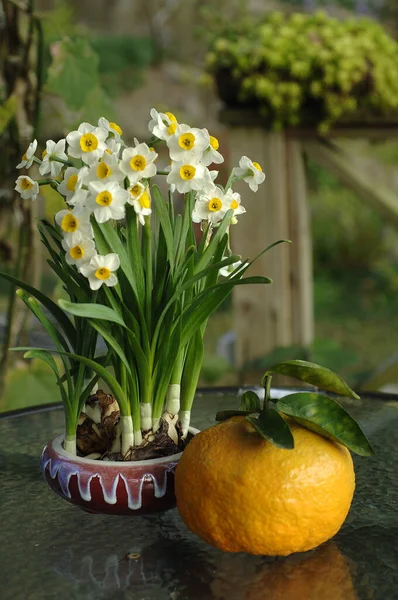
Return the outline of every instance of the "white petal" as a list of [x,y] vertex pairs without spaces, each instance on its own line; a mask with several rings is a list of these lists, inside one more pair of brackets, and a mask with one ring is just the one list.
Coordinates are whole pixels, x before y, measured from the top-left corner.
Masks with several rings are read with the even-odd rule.
[[115,271],[119,268],[120,264],[120,260],[119,256],[115,253],[110,253],[103,257],[103,266],[111,270],[111,271]]
[[99,279],[94,275],[94,276],[90,276],[89,279],[90,288],[94,291],[98,290],[102,285],[104,282],[103,280]]
[[118,282],[117,277],[113,272],[107,280],[105,280],[105,284],[109,287],[115,286]]

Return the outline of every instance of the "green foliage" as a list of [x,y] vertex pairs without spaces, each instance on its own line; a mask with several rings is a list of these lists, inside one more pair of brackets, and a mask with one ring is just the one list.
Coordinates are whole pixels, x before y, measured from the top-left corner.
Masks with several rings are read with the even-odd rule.
[[97,55],[86,40],[82,38],[75,39],[65,38],[57,44],[57,49],[47,73],[46,91],[60,96],[69,108],[75,111],[80,111],[88,107],[85,113],[97,118],[107,111],[108,107],[107,97],[100,84],[98,66],[99,60]]
[[[290,360],[270,367],[269,372],[288,376],[310,384],[325,390],[330,391],[343,396],[347,396],[358,399],[359,397],[337,374],[326,368],[317,364],[306,361],[298,360]],[[266,371],[261,383],[265,386],[265,378],[269,375]]]
[[90,39],[90,44],[97,55],[99,60],[99,71],[102,84],[109,94],[116,95],[122,90],[133,90],[143,83],[143,70],[149,66],[153,59],[154,49],[150,39],[143,37],[121,36],[95,36]]
[[[360,427],[347,411],[333,399],[323,394],[308,392],[302,392],[289,394],[279,400],[272,400],[271,393],[271,381],[273,374],[284,374],[340,395],[360,399],[337,374],[319,365],[305,361],[291,360],[275,365],[265,372],[260,384],[264,387],[264,404],[261,409],[259,398],[253,400],[254,392],[246,392],[246,398],[241,402],[240,411],[223,411],[216,415],[216,420],[222,421],[235,416],[245,416],[255,429],[264,439],[281,448],[290,449],[294,448],[294,441],[289,425],[289,419],[294,421],[326,438],[344,445],[352,451],[363,456],[371,456],[374,451]],[[269,402],[275,403],[275,408],[270,408]],[[252,413],[259,413],[256,418]]]
[[[153,47],[149,38],[128,36],[106,36],[89,33],[77,24],[73,9],[69,4],[58,0],[54,9],[41,14],[44,43],[44,49],[42,65],[42,77],[46,82],[45,91],[62,98],[69,110],[78,114],[70,116],[69,121],[64,123],[64,128],[74,125],[76,121],[94,121],[104,114],[112,118],[116,117],[110,98],[125,90],[131,90],[141,85],[143,78],[143,70],[148,67],[153,59]],[[69,119],[64,114],[63,119]]]
[[323,395],[314,393],[296,393],[287,396],[276,403],[278,410],[292,418],[305,427],[327,438],[344,445],[355,453],[365,456],[369,456],[374,454],[373,450],[361,428],[343,407],[335,401]]
[[229,105],[253,108],[269,120],[273,127],[296,126],[302,123],[317,124],[321,133],[326,133],[331,124],[354,114],[364,116],[388,116],[395,113],[398,106],[398,44],[385,33],[381,26],[367,19],[352,19],[342,22],[320,12],[312,15],[271,13],[261,20],[233,22],[217,32],[207,56],[207,68],[215,77],[221,98]]
[[250,415],[246,417],[260,435],[275,446],[286,449],[294,449],[294,440],[289,426],[282,416],[275,409],[265,406],[257,418]]

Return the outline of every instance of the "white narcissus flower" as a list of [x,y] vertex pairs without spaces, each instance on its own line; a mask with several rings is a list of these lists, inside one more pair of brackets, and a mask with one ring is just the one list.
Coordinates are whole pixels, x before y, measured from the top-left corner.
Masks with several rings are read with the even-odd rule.
[[214,185],[205,192],[198,195],[194,206],[194,209],[192,215],[192,220],[197,223],[204,221],[207,221],[213,225],[214,225],[220,222],[229,208],[229,204],[228,199],[226,202],[226,195],[221,189]]
[[42,176],[49,174],[52,178],[57,177],[64,167],[64,162],[58,162],[57,159],[60,159],[65,162],[68,158],[65,152],[65,139],[61,139],[56,143],[52,140],[48,140],[46,143],[46,148],[42,154],[42,162],[39,167],[39,171]]
[[105,153],[112,155],[115,155],[117,158],[119,155],[119,153],[122,146],[121,142],[119,142],[114,138],[109,138],[106,142],[106,146]]
[[123,132],[119,125],[114,122],[109,122],[106,118],[102,117],[98,119],[98,127],[104,129],[109,133],[113,134],[118,142],[120,142]]
[[65,238],[62,242],[62,246],[66,253],[65,258],[66,262],[71,265],[76,265],[77,268],[80,268],[84,264],[90,261],[92,257],[96,254],[95,244],[93,240],[89,239],[83,239],[77,244],[71,247]]
[[210,140],[208,132],[206,129],[201,130],[197,128],[192,128],[185,124],[177,125],[175,133],[167,139],[167,143],[169,150],[170,158],[174,161],[182,161],[185,163],[189,163],[193,160],[200,161],[204,150],[210,145]]
[[207,168],[200,164],[192,162],[191,164],[180,161],[178,162],[173,162],[171,168],[170,172],[167,177],[167,183],[173,185],[181,193],[186,193],[192,190],[206,189],[213,186],[211,175]]
[[219,270],[219,275],[223,276],[224,277],[229,277],[230,274],[236,269],[240,266],[242,266],[247,263],[240,260],[224,267]]
[[224,162],[224,158],[219,151],[218,153],[219,143],[218,139],[213,136],[209,135],[209,139],[210,141],[209,145],[205,150],[202,157],[201,162],[204,166],[208,166],[213,163],[216,164],[220,164]]
[[15,190],[20,194],[23,199],[30,199],[35,200],[39,192],[39,184],[27,176],[19,176],[16,181]]
[[131,184],[133,185],[138,181],[144,178],[150,178],[156,174],[156,166],[154,162],[158,156],[156,152],[151,150],[146,143],[141,143],[132,148],[132,147],[124,149],[122,155],[122,159],[119,166],[121,171],[128,177]]
[[68,154],[72,157],[82,159],[84,163],[91,165],[100,159],[106,149],[105,141],[109,133],[104,129],[100,127],[95,127],[88,123],[82,123],[77,130],[71,132],[65,137],[68,144]]
[[159,113],[154,107],[150,112],[152,118],[148,126],[150,132],[158,138],[166,141],[169,137],[175,133],[177,125],[177,120],[174,114],[170,112],[163,113]]
[[55,216],[55,220],[61,229],[67,244],[71,247],[78,245],[83,239],[92,239],[94,236],[93,230],[90,221],[90,213],[86,208],[77,205],[71,210],[60,210]]
[[151,199],[148,187],[141,193],[136,197],[134,199],[134,194],[131,194],[131,200],[129,200],[129,203],[132,204],[138,217],[141,224],[144,225],[145,223],[145,216],[149,216],[152,212],[151,207]]
[[116,181],[103,182],[95,181],[89,184],[89,196],[86,205],[94,214],[95,219],[99,223],[104,223],[111,219],[119,220],[125,217],[125,204],[129,198],[128,192],[122,188]]
[[21,159],[21,161],[17,166],[16,168],[21,169],[19,168],[24,168],[29,169],[32,164],[34,159],[34,155],[36,151],[37,147],[37,141],[35,138],[29,145],[26,151],[23,155]]
[[230,188],[226,193],[224,197],[224,202],[228,210],[232,209],[234,212],[233,219],[232,223],[235,224],[237,222],[236,218],[237,216],[246,212],[246,210],[241,204],[241,199],[240,194],[232,191]]
[[234,175],[238,177],[242,177],[245,182],[249,184],[250,189],[255,193],[258,189],[258,185],[262,183],[265,179],[265,175],[262,171],[261,166],[256,162],[252,162],[247,156],[242,156],[239,162],[239,168],[234,168]]
[[115,286],[118,282],[116,275],[113,273],[120,267],[120,261],[119,256],[115,253],[111,253],[104,256],[96,255],[91,258],[90,262],[80,267],[80,272],[89,279],[90,288],[93,290],[97,290],[105,283],[108,287]]
[[127,189],[127,190],[129,194],[127,201],[130,205],[134,205],[134,202],[139,200],[142,195],[145,191],[145,187],[142,183],[138,182],[131,186]]
[[87,197],[87,191],[81,190],[82,186],[86,181],[87,176],[89,171],[87,167],[84,167],[80,169],[73,167],[68,167],[65,171],[63,177],[63,181],[59,185],[57,191],[63,195],[66,199],[68,203],[72,204],[76,203],[77,197],[74,202],[73,199],[80,191],[86,193],[82,195]]
[[120,170],[117,156],[113,154],[110,154],[105,151],[101,160],[101,161],[91,166],[90,170],[86,179],[86,183],[93,181],[101,181],[105,182],[112,181],[116,181],[120,183],[124,180],[125,176]]

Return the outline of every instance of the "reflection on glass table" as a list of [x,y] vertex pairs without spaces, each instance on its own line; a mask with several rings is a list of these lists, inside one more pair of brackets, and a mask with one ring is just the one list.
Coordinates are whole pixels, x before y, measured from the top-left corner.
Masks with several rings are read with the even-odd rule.
[[[89,599],[122,598],[126,600],[188,599],[273,600],[392,600],[398,598],[398,478],[398,396],[385,399],[370,396],[360,401],[342,401],[365,430],[377,452],[375,458],[354,457],[357,479],[356,493],[349,515],[341,531],[328,543],[313,551],[284,558],[250,556],[245,554],[226,554],[208,545],[190,532],[180,518],[176,509],[161,514],[139,517],[118,517],[88,514],[59,498],[45,485],[39,470],[39,455],[44,444],[63,431],[63,413],[56,407],[8,415],[0,420],[0,507],[1,529],[0,562],[0,600]],[[213,425],[216,411],[239,406],[237,393],[212,392],[197,396],[192,424],[200,429]]]

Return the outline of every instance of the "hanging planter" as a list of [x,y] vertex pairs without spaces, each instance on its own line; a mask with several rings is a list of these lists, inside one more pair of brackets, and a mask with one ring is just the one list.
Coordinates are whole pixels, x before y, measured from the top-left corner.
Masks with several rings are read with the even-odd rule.
[[[40,159],[36,155],[36,139],[28,148],[17,168],[29,168],[35,161],[43,178],[37,181],[25,174],[17,178],[16,188],[25,202],[35,201],[42,185],[51,185],[65,201],[65,209],[54,215],[54,222],[39,220],[38,229],[49,256],[49,263],[70,299],[56,302],[38,290],[4,272],[0,275],[20,288],[17,293],[43,325],[56,349],[22,348],[26,358],[41,358],[55,373],[65,412],[65,434],[47,445],[42,456],[42,469],[47,482],[58,494],[92,512],[131,514],[168,508],[174,504],[173,474],[176,463],[190,438],[190,415],[203,358],[203,338],[207,321],[237,285],[271,283],[267,277],[245,275],[253,260],[243,260],[230,249],[229,229],[245,211],[240,196],[231,189],[235,181],[245,180],[254,192],[265,177],[259,164],[244,156],[229,177],[226,187],[213,183],[218,173],[208,167],[223,162],[216,139],[205,130],[178,123],[174,115],[152,109],[149,127],[152,136],[149,145],[136,141],[130,148],[123,142],[121,127],[101,117],[97,125],[83,123],[59,142],[48,141]],[[167,144],[172,166],[159,167],[156,147]],[[165,199],[154,179],[164,177],[170,189]],[[183,195],[183,214],[178,214],[174,206],[176,192]],[[105,352],[98,353],[98,340],[102,341]],[[110,393],[96,389],[99,381]]]
[[333,123],[351,121],[364,123],[383,118],[397,121],[398,97],[398,43],[389,36],[379,24],[367,19],[353,19],[341,21],[320,12],[313,14],[294,13],[287,15],[280,13],[269,13],[261,20],[244,20],[223,27],[214,38],[207,56],[207,69],[213,75],[219,95],[227,107],[254,112],[274,129],[307,125],[318,128],[321,133],[326,133]]

